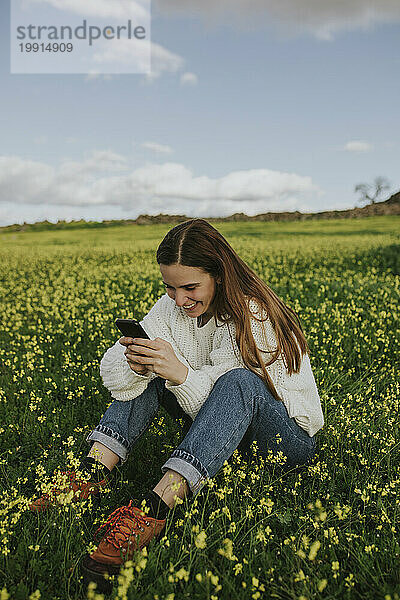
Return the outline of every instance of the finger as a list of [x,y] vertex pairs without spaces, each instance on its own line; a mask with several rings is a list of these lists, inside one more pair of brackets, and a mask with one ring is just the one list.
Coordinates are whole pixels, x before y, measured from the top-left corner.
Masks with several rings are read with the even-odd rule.
[[[128,350],[124,352],[125,356],[128,357],[128,356],[135,360],[139,357],[142,358],[146,358],[146,355],[142,353],[134,352]],[[154,361],[154,356],[153,359]],[[147,358],[149,358],[148,356]]]
[[154,359],[148,356],[144,356],[140,354],[132,354],[129,352],[125,355],[127,360],[133,362],[135,362],[140,365],[152,365],[154,361]]
[[130,348],[128,346],[125,351],[124,352],[124,353],[126,357],[130,356],[133,357],[137,356],[137,353],[135,353],[128,349]]
[[128,349],[132,352],[141,355],[151,356],[155,356],[157,355],[157,351],[149,347],[145,347],[141,345],[135,344],[129,344]]
[[146,374],[149,370],[148,368],[132,363],[128,362],[129,365],[131,369],[140,374]]
[[134,368],[138,368],[142,370],[147,370],[147,368],[146,366],[141,364],[135,360],[127,359],[128,364],[132,367],[133,366]]
[[143,338],[133,338],[133,343],[138,345],[147,347],[149,348],[156,349],[159,347],[159,343],[154,340],[151,340]]
[[136,354],[134,357],[134,362],[135,362],[141,365],[147,365],[145,366],[152,365],[153,365],[154,359],[152,358],[143,356],[139,357]]
[[133,343],[133,338],[129,337],[121,337],[119,340],[119,342],[121,345],[128,346],[128,345]]
[[124,353],[127,359],[127,360],[132,361],[137,361],[140,356],[141,358],[141,355],[134,354],[129,352],[126,352]]

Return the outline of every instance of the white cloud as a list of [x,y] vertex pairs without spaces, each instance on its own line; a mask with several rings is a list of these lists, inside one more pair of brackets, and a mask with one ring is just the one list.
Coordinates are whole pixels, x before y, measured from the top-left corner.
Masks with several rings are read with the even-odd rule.
[[190,169],[179,163],[149,164],[131,170],[124,157],[109,151],[97,151],[81,162],[65,161],[57,168],[42,163],[11,156],[0,156],[0,203],[12,202],[16,205],[25,205],[84,207],[103,207],[109,210],[112,205],[137,216],[141,213],[155,214],[161,212],[203,216],[223,216],[238,212],[245,212],[250,215],[262,212],[293,210],[303,207],[314,198],[323,194],[310,177],[265,169],[234,171],[220,178],[211,178],[205,175],[195,176]]
[[345,151],[361,153],[369,152],[373,149],[373,145],[367,142],[361,141],[349,141],[344,147]]
[[[148,57],[150,56],[150,41],[144,40],[137,42],[127,39],[114,39],[112,45],[103,39],[98,41],[93,57],[94,63],[101,64],[103,70],[109,65],[113,68],[117,65],[121,68],[130,68],[132,73],[143,73],[148,69],[149,65]],[[97,75],[95,69],[90,75]]]
[[311,34],[319,39],[329,41],[339,32],[370,28],[381,23],[392,23],[400,21],[400,3],[396,0],[328,0],[217,0],[156,0],[155,4],[161,13],[168,14],[176,12],[201,15],[210,26],[216,23],[235,24],[240,27],[271,25],[280,26],[284,32],[293,34],[305,32]]
[[71,161],[64,161],[58,171],[63,174],[82,175],[107,171],[113,172],[116,171],[128,169],[126,158],[123,156],[108,150],[102,151],[94,151],[83,162]]
[[145,148],[160,154],[169,154],[173,153],[173,149],[169,146],[167,145],[163,145],[156,142],[144,142],[141,146]]
[[[145,40],[143,44],[137,44],[134,52],[131,40],[121,39],[110,45],[104,40],[98,42],[97,46],[98,50],[94,53],[94,61],[102,65],[119,65],[126,68],[134,68],[138,72],[143,72],[147,70],[148,44]],[[183,57],[167,49],[159,44],[152,42],[150,51],[151,55],[151,68],[150,72],[144,73],[145,80],[149,83],[160,77],[163,73],[176,73],[180,71],[184,68],[185,61]],[[99,78],[99,74],[94,70],[86,78],[87,81]]]
[[109,172],[116,172],[126,169],[126,159],[120,155],[107,151],[98,151],[92,153],[90,157],[81,162],[71,161],[64,161],[58,169],[43,163],[23,159],[13,156],[0,156],[0,202],[10,201],[16,203],[81,205],[98,203],[90,191],[100,173]]
[[175,73],[183,69],[185,61],[182,57],[168,50],[162,46],[152,41],[151,48],[151,74],[147,76],[148,80],[151,81],[159,77],[163,72]]
[[[0,201],[5,202],[22,203],[26,198],[29,202],[40,195],[45,190],[49,183],[53,178],[54,169],[46,164],[23,159],[16,157],[0,156]],[[26,189],[27,184],[30,189]]]
[[180,80],[181,85],[193,85],[191,86],[197,85],[198,81],[198,79],[197,75],[191,72],[186,72],[181,75]]

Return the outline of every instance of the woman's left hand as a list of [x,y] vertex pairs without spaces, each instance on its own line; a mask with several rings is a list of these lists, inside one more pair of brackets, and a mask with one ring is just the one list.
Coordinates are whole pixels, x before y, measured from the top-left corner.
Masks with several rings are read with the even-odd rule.
[[[174,385],[178,385],[182,383],[186,380],[188,369],[176,356],[171,344],[161,338],[156,338],[152,340],[141,338],[135,338],[133,343],[127,347],[130,352],[126,354],[127,359],[134,358],[135,362],[145,365],[151,371],[162,378],[167,380]],[[145,356],[137,355],[140,354]]]

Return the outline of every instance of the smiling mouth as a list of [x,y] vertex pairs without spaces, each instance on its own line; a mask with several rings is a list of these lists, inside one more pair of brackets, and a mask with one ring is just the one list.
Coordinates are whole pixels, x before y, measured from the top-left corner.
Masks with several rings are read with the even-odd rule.
[[185,309],[189,309],[189,310],[194,308],[197,304],[197,301],[189,305],[183,305],[184,310]]

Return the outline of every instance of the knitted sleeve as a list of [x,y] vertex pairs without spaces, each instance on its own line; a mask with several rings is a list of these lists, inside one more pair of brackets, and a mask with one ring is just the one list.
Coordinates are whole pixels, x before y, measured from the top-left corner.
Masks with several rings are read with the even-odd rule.
[[[140,375],[134,372],[129,366],[124,353],[125,349],[118,341],[110,348],[105,353],[100,363],[100,374],[106,388],[110,391],[113,398],[122,401],[127,401],[137,397],[146,389],[150,381],[156,377],[156,373],[150,372],[145,375]],[[166,322],[166,316],[169,306],[167,297],[164,294],[156,303],[145,317],[139,322],[143,327],[150,338],[161,337],[170,341],[171,336],[170,329]]]

